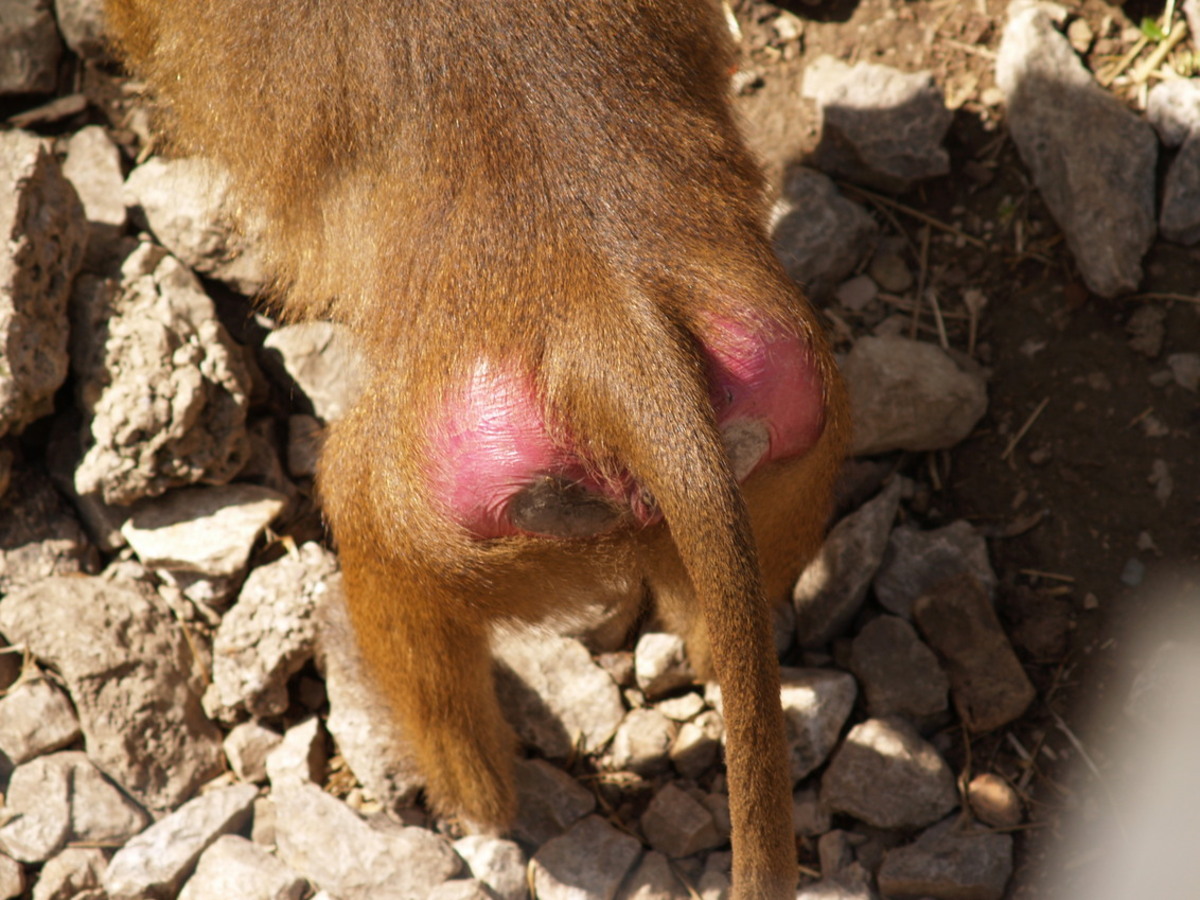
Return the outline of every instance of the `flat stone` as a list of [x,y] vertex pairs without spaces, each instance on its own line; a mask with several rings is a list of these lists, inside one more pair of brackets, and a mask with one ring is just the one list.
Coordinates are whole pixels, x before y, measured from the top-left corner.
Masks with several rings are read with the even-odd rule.
[[560,835],[595,808],[596,800],[592,793],[580,785],[566,773],[542,759],[516,760],[515,776],[518,799],[518,815],[513,827],[514,836],[530,845],[539,846]]
[[672,870],[668,858],[663,854],[656,851],[649,851],[643,856],[641,861],[625,881],[617,896],[617,900],[690,900],[689,894]]
[[132,839],[114,856],[104,875],[103,884],[110,900],[141,900],[174,897],[202,854],[221,836],[237,831],[248,821],[258,790],[255,786],[241,784],[217,789],[191,800]]
[[678,733],[678,726],[659,711],[649,708],[630,710],[618,728],[604,764],[616,771],[631,771],[645,776],[664,772],[670,765],[668,754]]
[[102,576],[54,576],[0,601],[0,632],[61,674],[74,703],[92,761],[149,809],[167,809],[179,803],[221,770],[219,731],[204,716],[199,703],[200,672],[182,629],[158,593],[143,581],[111,581]]
[[888,851],[878,874],[879,886],[882,893],[897,900],[925,898],[945,898],[949,900],[1001,900],[1012,871],[1013,840],[1011,835],[994,833],[951,818],[927,830],[913,844]]
[[858,339],[841,366],[849,392],[854,431],[852,455],[867,456],[898,450],[921,452],[951,447],[966,438],[987,410],[987,391],[983,376],[933,344],[896,336],[879,337],[865,336]]
[[78,900],[86,897],[86,892],[100,889],[103,874],[109,863],[109,854],[98,848],[67,848],[46,862],[42,867],[33,890],[32,900]]
[[537,852],[531,861],[532,882],[537,900],[613,900],[622,881],[641,854],[640,841],[619,831],[597,816],[588,816],[564,834],[547,842]]
[[204,706],[211,716],[230,722],[243,711],[260,718],[284,713],[288,706],[287,681],[313,657],[317,639],[317,611],[326,598],[341,591],[341,578],[334,555],[313,541],[271,563],[254,568],[242,586],[237,602],[223,618],[214,638],[212,683],[204,696]]
[[240,781],[252,783],[264,783],[267,779],[266,761],[268,756],[282,741],[281,735],[256,721],[248,721],[239,724],[230,730],[223,742],[223,749],[233,771]]
[[60,688],[44,677],[26,678],[0,697],[0,751],[17,765],[36,757],[68,746],[81,736],[79,721],[69,700]]
[[434,888],[458,873],[463,863],[445,839],[425,829],[414,827],[375,829],[356,815],[348,806],[313,785],[288,785],[273,794],[276,808],[276,837],[280,860],[342,900],[412,900],[426,897]]
[[864,601],[873,576],[882,558],[899,504],[903,483],[897,477],[874,498],[840,521],[830,530],[820,551],[804,570],[794,588],[792,598],[796,613],[796,639],[803,648],[819,648],[844,632]]
[[652,847],[669,857],[677,859],[719,846],[725,840],[716,826],[712,813],[692,796],[669,782],[656,793],[640,820],[641,830]]
[[62,575],[90,570],[95,565],[95,551],[69,505],[46,477],[36,470],[22,468],[17,470],[9,488],[0,498],[0,597],[54,575]]
[[454,842],[453,847],[466,864],[469,874],[488,888],[497,900],[526,900],[528,893],[526,874],[527,861],[524,851],[513,841],[478,835],[472,835]]
[[1152,128],[1115,96],[1100,87],[1048,15],[1046,8],[1034,2],[1017,2],[1009,6],[1009,20],[1002,37],[996,62],[996,82],[1007,98],[1007,128],[1045,202],[1062,230],[1088,289],[1108,298],[1136,289],[1142,278],[1141,259],[1155,238],[1155,183],[1158,146]]
[[906,73],[884,65],[862,62],[850,66],[831,56],[822,56],[806,65],[803,95],[816,101],[821,117],[821,140],[815,152],[818,167],[827,173],[842,175],[858,182],[892,192],[903,193],[919,181],[949,173],[949,154],[941,145],[953,117],[930,72]]
[[996,577],[990,563],[986,540],[968,521],[958,520],[942,528],[926,531],[909,524],[902,525],[893,530],[873,583],[876,598],[887,610],[906,619],[912,618],[912,605],[916,599],[947,578],[966,571],[973,574],[991,595],[995,590]]
[[709,709],[681,726],[668,752],[672,764],[681,775],[688,778],[697,779],[717,763],[724,734],[723,717],[718,713]]
[[917,625],[939,656],[950,683],[954,704],[967,728],[976,733],[997,729],[1019,717],[1034,699],[1035,691],[1014,652],[983,587],[973,576],[963,574],[944,582],[916,601],[913,612]]
[[658,632],[645,632],[640,637],[635,648],[635,675],[637,685],[651,701],[695,682],[696,678],[688,660],[683,639],[673,634]]
[[259,239],[253,226],[238,221],[237,202],[231,192],[228,178],[209,162],[198,158],[166,158],[155,156],[135,168],[125,181],[125,198],[139,227],[148,229],[171,253],[197,272],[225,282],[242,293],[252,295],[260,291],[267,281],[258,246]]
[[949,683],[932,650],[920,641],[913,627],[899,617],[883,615],[867,623],[852,643],[850,657],[850,668],[863,687],[869,715],[877,718],[892,715],[904,717],[918,726],[929,723],[947,709]]
[[105,844],[120,844],[142,830],[150,821],[146,813],[106,779],[81,751],[67,751],[39,757],[15,768],[8,785],[5,808],[10,817],[0,829],[0,850],[17,859],[27,862],[40,862],[50,858],[69,841]]
[[[87,235],[83,207],[47,143],[34,135],[17,130],[0,131],[0,274],[0,347],[5,348],[0,378],[0,435],[20,432],[26,425],[52,411],[54,394],[66,379],[69,364],[67,303],[71,284],[82,263]],[[14,43],[27,16],[44,16],[51,40],[57,48],[53,17],[44,3],[19,1],[5,4],[5,14],[16,18],[0,32],[0,95],[5,94],[4,83],[13,79]]]
[[361,393],[365,374],[365,363],[358,350],[356,341],[344,326],[325,322],[310,322],[284,326],[273,331],[263,342],[262,356],[264,367],[282,387],[294,393],[298,392],[304,411],[312,413],[321,422],[328,423],[340,419]]
[[941,819],[957,805],[958,799],[953,773],[933,747],[922,739],[911,725],[897,718],[867,720],[852,728],[821,779],[821,802],[832,811],[846,813],[878,828],[919,828]]
[[103,127],[94,125],[79,130],[67,140],[63,172],[75,188],[82,202],[87,222],[87,265],[94,268],[102,265],[105,258],[114,254],[125,229],[128,215],[123,200],[123,179],[120,150]]
[[268,755],[265,765],[268,777],[274,790],[287,783],[311,783],[319,785],[324,781],[327,759],[326,741],[327,735],[319,717],[313,716],[287,729],[280,744]]
[[146,568],[164,569],[217,578],[235,576],[243,570],[258,538],[284,507],[287,498],[270,489],[252,484],[232,484],[220,486],[177,490],[157,499],[145,501],[137,506],[122,528],[122,533]]
[[224,835],[215,840],[200,857],[194,873],[187,881],[177,897],[181,900],[301,900],[308,894],[308,884],[304,878],[281,862],[266,849],[245,838],[235,835]]

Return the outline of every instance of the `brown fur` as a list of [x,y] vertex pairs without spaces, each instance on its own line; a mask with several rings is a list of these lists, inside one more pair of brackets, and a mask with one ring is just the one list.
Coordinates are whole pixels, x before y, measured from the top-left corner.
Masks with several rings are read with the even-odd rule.
[[[371,371],[362,401],[331,432],[321,465],[319,486],[342,560],[350,612],[362,651],[412,739],[436,809],[502,828],[514,815],[511,759],[515,742],[490,689],[489,628],[499,620],[537,621],[582,598],[636,605],[649,589],[664,619],[686,636],[694,664],[720,678],[725,702],[737,898],[793,897],[795,872],[787,759],[767,601],[779,601],[819,544],[846,430],[841,386],[809,310],[774,260],[765,232],[762,180],[736,132],[727,98],[728,49],[718,13],[698,0],[403,2],[108,0],[109,23],[133,70],[151,84],[163,107],[166,130],[179,151],[214,157],[232,172],[247,208],[264,213],[281,308],[293,317],[328,316],[347,323],[363,340]],[[425,486],[429,425],[443,399],[485,357],[532,373],[552,420],[600,468],[626,468],[657,501],[667,523],[573,542],[526,537],[474,542],[440,515]],[[709,401],[698,341],[705,313],[737,318],[749,309],[808,336],[823,372],[828,408],[824,437],[808,457],[768,465],[739,489],[726,459]]]

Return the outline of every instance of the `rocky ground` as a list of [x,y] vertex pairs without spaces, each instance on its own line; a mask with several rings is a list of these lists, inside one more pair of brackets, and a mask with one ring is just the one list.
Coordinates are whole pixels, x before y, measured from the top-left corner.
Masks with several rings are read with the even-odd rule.
[[[791,743],[802,898],[976,898],[1184,894],[1157,885],[1172,851],[1134,855],[1146,843],[1189,851],[1168,810],[1127,798],[1190,797],[1172,748],[1191,744],[1192,703],[1161,688],[1194,677],[1179,612],[1196,593],[1199,476],[1193,462],[1200,372],[1200,203],[1200,97],[1189,7],[1075,2],[1064,7],[888,0],[779,5],[743,0],[735,5],[744,59],[736,76],[739,112],[780,196],[772,226],[781,259],[823,310],[852,393],[857,440],[828,544],[776,622]],[[729,859],[720,691],[694,683],[677,640],[651,630],[623,644],[600,635],[505,637],[498,645],[500,694],[529,753],[518,768],[523,813],[509,840],[467,837],[422,811],[419,785],[339,640],[338,575],[312,497],[312,465],[322,430],[354,397],[354,347],[331,325],[278,326],[248,303],[264,282],[252,239],[231,232],[230,198],[198,163],[156,157],[135,91],[103,57],[94,2],[0,0],[0,229],[0,691],[0,898],[524,898],[719,898],[727,891]],[[1113,734],[1157,737],[1129,761]]]

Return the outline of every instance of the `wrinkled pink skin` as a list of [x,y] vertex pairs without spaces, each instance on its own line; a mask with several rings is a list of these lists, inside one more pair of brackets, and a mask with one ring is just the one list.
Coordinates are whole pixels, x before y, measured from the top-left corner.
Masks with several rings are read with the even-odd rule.
[[[456,401],[442,409],[436,432],[431,479],[433,494],[452,519],[478,540],[530,533],[516,526],[509,517],[509,504],[526,488],[543,476],[559,476],[612,503],[641,526],[659,520],[659,510],[646,500],[627,471],[607,481],[590,472],[572,447],[551,439],[531,376],[511,372],[482,361]],[[749,433],[754,436],[733,465],[741,480],[763,464],[804,454],[816,443],[823,429],[822,385],[803,340],[771,326],[751,328],[740,322],[713,318],[708,324],[704,352],[708,362],[711,401],[719,427],[726,436]]]

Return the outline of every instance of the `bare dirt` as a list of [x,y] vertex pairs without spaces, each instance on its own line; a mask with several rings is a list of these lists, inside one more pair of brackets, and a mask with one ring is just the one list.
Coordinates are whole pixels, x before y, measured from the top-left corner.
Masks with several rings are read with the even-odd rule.
[[[1004,734],[956,739],[957,763],[1003,772],[1022,788],[1031,823],[1023,829],[1010,897],[1042,896],[1034,881],[1059,835],[1065,814],[1092,801],[1097,782],[1082,755],[1104,772],[1103,747],[1114,707],[1124,701],[1141,646],[1127,653],[1140,624],[1166,609],[1194,603],[1200,578],[1200,469],[1194,464],[1200,397],[1156,378],[1169,354],[1200,350],[1200,250],[1157,241],[1145,260],[1140,294],[1110,301],[1090,296],[1004,128],[1004,109],[992,72],[1008,6],[1006,0],[889,0],[775,5],[748,0],[737,5],[746,48],[743,64],[760,81],[740,102],[751,137],[775,178],[816,146],[819,126],[813,105],[799,96],[804,65],[824,54],[932,73],[956,114],[947,140],[952,172],[888,203],[873,201],[846,185],[845,194],[870,208],[887,234],[902,237],[909,266],[936,297],[950,347],[967,350],[971,341],[964,292],[975,288],[986,297],[973,355],[990,370],[990,412],[969,439],[951,451],[898,462],[926,491],[910,512],[931,528],[964,516],[988,535],[992,559],[1000,579],[1000,610],[1040,694],[1034,708]],[[1093,71],[1108,75],[1135,44],[1142,16],[1161,17],[1163,5],[1087,2],[1066,3],[1085,59]],[[1164,313],[1162,346],[1139,350],[1130,327],[1136,312],[1148,306]],[[1139,110],[1146,85],[1131,64],[1110,89]],[[856,336],[869,332],[883,312],[855,315],[835,306],[826,309]],[[925,339],[938,340],[933,305],[924,302],[912,324]],[[1195,74],[1190,37],[1166,61],[1178,74]],[[800,20],[799,37],[782,41],[776,17],[792,13]],[[1171,483],[1153,474],[1164,466]]]

